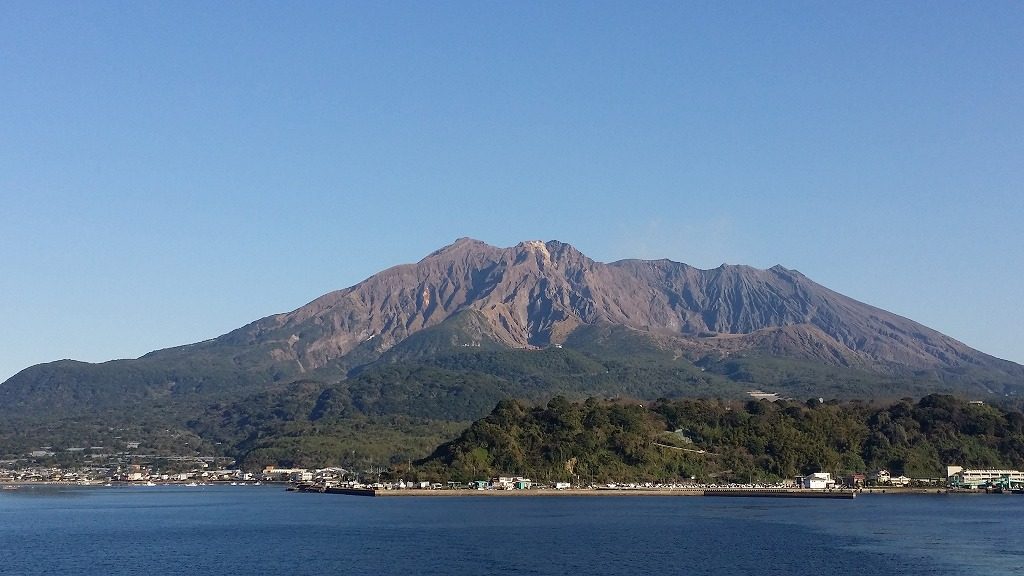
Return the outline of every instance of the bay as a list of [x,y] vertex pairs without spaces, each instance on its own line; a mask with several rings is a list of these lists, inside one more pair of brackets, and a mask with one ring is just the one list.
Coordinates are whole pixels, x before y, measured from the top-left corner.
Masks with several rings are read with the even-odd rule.
[[755,574],[850,573],[862,575],[935,575],[971,573],[995,576],[1024,573],[1024,535],[1020,529],[1024,499],[1018,496],[898,495],[862,496],[854,500],[819,500],[613,496],[591,497],[424,497],[376,498],[290,493],[277,486],[177,486],[93,488],[32,486],[0,494],[0,574],[22,575],[65,574],[223,574],[356,575],[425,574],[619,575],[640,573],[723,576]]

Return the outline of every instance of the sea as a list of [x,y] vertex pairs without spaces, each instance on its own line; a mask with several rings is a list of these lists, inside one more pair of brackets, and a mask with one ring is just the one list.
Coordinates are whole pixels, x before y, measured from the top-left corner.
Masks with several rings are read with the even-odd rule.
[[267,574],[292,576],[357,575],[679,575],[696,576],[838,574],[901,576],[970,574],[991,576],[1024,574],[1024,497],[1012,495],[862,495],[853,500],[692,497],[674,496],[365,497],[287,492],[280,486],[233,486],[79,487],[30,486],[0,492],[0,575],[210,575]]

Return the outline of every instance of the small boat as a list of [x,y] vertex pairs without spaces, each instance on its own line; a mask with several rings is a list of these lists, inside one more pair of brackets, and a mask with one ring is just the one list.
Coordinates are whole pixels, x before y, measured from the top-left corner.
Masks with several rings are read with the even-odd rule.
[[197,487],[198,485],[197,483],[193,482],[186,484],[186,486],[191,487]]

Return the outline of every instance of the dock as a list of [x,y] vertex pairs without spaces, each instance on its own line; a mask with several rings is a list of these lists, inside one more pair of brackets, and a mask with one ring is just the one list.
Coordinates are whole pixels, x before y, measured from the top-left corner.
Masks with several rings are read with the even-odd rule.
[[730,497],[758,497],[781,498],[808,498],[841,499],[853,499],[857,496],[854,491],[838,490],[829,491],[789,489],[709,489],[704,491],[703,496]]
[[294,487],[294,491],[357,496],[382,497],[477,497],[506,497],[611,496],[697,496],[787,498],[855,499],[855,492],[843,490],[826,491],[799,489],[655,489],[606,488],[553,490],[549,489],[515,490],[465,490],[387,489],[332,487],[310,484],[301,484]]
[[326,486],[312,484],[300,484],[294,487],[294,490],[300,492],[308,492],[334,494],[361,496],[367,496],[372,497],[377,496],[378,491],[371,488],[354,488]]

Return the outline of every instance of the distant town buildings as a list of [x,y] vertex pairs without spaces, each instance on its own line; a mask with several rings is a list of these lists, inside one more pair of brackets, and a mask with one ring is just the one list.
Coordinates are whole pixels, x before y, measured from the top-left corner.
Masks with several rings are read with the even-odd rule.
[[947,469],[947,484],[953,487],[973,489],[987,487],[996,487],[1012,489],[1024,488],[1024,472],[1016,470],[1004,469],[966,469],[958,465],[949,465]]

